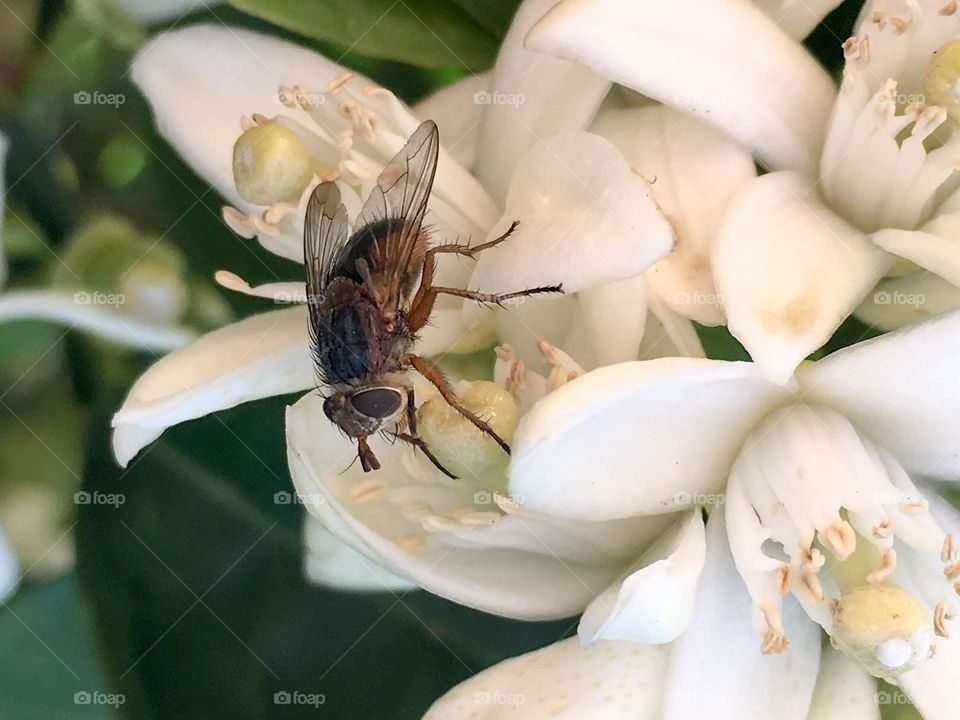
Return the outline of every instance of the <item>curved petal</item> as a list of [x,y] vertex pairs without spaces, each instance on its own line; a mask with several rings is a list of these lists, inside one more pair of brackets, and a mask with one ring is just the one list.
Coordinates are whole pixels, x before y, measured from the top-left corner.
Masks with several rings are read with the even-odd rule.
[[454,159],[466,168],[473,168],[477,157],[479,145],[479,129],[484,109],[488,106],[476,101],[484,98],[483,93],[488,92],[491,73],[485,72],[467,76],[436,91],[412,107],[412,112],[422,120],[431,119],[444,131],[444,146]]
[[780,29],[750,0],[719,0],[708,3],[697,0],[565,0],[544,17],[528,34],[528,47],[582,63],[594,71],[650,97],[701,117],[738,139],[774,168],[815,172],[835,92],[833,82],[807,51]]
[[491,293],[562,284],[565,292],[576,292],[607,282],[638,276],[673,247],[673,231],[657,206],[647,182],[633,173],[621,154],[609,141],[586,132],[556,135],[532,148],[523,158],[511,182],[505,213],[490,235],[489,240],[505,231],[511,222],[519,219],[520,225],[505,244],[481,254],[470,286]]
[[789,649],[780,656],[763,656],[759,640],[751,626],[751,601],[737,572],[726,541],[723,512],[714,512],[710,517],[706,531],[707,553],[692,624],[672,646],[668,676],[665,685],[666,705],[662,720],[735,720],[776,717],[780,720],[805,720],[817,676],[821,648],[820,631],[789,598],[784,616],[784,628],[790,640]]
[[310,583],[331,589],[352,592],[401,592],[414,589],[415,585],[378,565],[365,554],[342,542],[327,530],[318,519],[307,513],[304,518],[303,536],[304,546],[304,576]]
[[625,363],[597,369],[551,392],[523,417],[515,435],[509,474],[511,495],[523,497],[525,507],[562,516],[598,520],[687,509],[692,499],[716,492],[726,480],[726,473],[747,434],[786,394],[760,377],[754,364],[677,358]]
[[960,215],[952,214],[941,216],[928,223],[922,230],[913,231],[886,229],[875,233],[870,237],[878,246],[895,255],[902,257],[960,287]]
[[306,506],[333,534],[389,570],[442,597],[495,614],[522,619],[546,619],[564,617],[577,612],[622,573],[633,557],[663,532],[671,518],[649,518],[611,523],[574,523],[522,511],[515,501],[479,489],[464,480],[448,481],[408,448],[372,437],[370,442],[384,469],[366,475],[358,465],[349,466],[356,452],[354,444],[342,438],[323,415],[322,399],[310,393],[287,410],[288,459],[294,483],[302,496],[320,499]]
[[650,309],[639,354],[640,361],[668,357],[682,357],[705,358],[706,354],[701,341],[692,321],[674,312],[657,298],[647,298],[650,302]]
[[578,632],[583,644],[592,644],[599,640],[628,640],[640,643],[659,644],[670,642],[686,629],[692,618],[698,583],[705,559],[705,539],[703,518],[700,508],[687,512],[668,534],[646,553],[623,581],[612,586],[589,605],[581,619]]
[[476,96],[475,100],[484,104],[484,111],[479,130],[479,147],[483,148],[477,159],[476,169],[478,177],[491,194],[501,200],[505,197],[517,162],[529,148],[534,147],[553,134],[586,129],[610,87],[610,82],[577,63],[553,58],[524,48],[524,39],[531,26],[556,4],[557,0],[525,0],[518,9],[502,45],[485,95]]
[[960,307],[960,288],[925,270],[919,270],[882,280],[854,313],[861,321],[885,331],[895,330],[915,322],[923,321]]
[[734,201],[718,232],[714,248],[713,267],[717,287],[724,300],[730,331],[741,341],[764,374],[776,382],[786,382],[802,359],[823,345],[891,265],[887,255],[873,247],[866,238],[818,201],[809,182],[795,173],[775,173],[756,178]]
[[607,641],[582,649],[572,637],[539,650],[501,662],[458,685],[437,701],[424,716],[424,720],[495,720],[522,717],[526,720],[612,720],[626,718],[633,720],[657,720],[662,704],[661,686],[665,670],[666,649],[655,646],[643,646],[628,642]]
[[960,405],[960,383],[955,381],[956,369],[955,359],[960,353],[960,310],[937,318],[839,351],[818,362],[802,367],[797,373],[805,401],[824,404],[843,414],[876,444],[890,451],[908,471],[941,479],[960,479],[960,449],[957,432],[957,409]]
[[298,307],[258,314],[205,335],[186,347],[162,358],[144,373],[132,387],[123,405],[113,418],[114,436],[114,455],[123,467],[147,444],[158,438],[167,427],[252,400],[306,389],[314,385],[313,367],[310,361],[306,307]]
[[801,40],[811,33],[824,18],[833,10],[841,4],[842,0],[755,0],[756,4],[765,12],[785,31],[792,37]]
[[822,652],[820,669],[807,720],[880,720],[877,686],[876,680],[841,652],[826,645]]
[[662,298],[675,312],[709,326],[723,323],[722,303],[715,289],[710,267],[710,249],[718,226],[731,200],[744,184],[757,174],[750,153],[714,127],[663,105],[645,107],[602,113],[591,129],[614,143],[626,157],[634,172],[650,180],[657,202],[676,232],[676,245],[673,251],[654,265],[645,275],[650,289]]
[[93,294],[86,292],[69,293],[53,290],[18,290],[5,292],[0,297],[0,322],[23,320],[40,320],[62,324],[129,347],[164,352],[182,347],[195,338],[196,334],[186,328],[153,324],[105,306],[92,305]]

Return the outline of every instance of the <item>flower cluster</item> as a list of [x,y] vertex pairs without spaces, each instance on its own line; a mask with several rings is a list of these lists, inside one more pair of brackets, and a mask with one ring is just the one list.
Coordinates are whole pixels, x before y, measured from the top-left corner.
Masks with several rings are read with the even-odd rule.
[[[305,572],[319,584],[358,591],[419,587],[484,611],[532,621],[581,614],[578,642],[569,640],[491,668],[440,698],[429,718],[510,717],[522,702],[524,717],[826,717],[842,705],[857,718],[878,716],[877,678],[900,685],[928,720],[952,718],[960,648],[949,636],[960,589],[960,516],[942,496],[944,482],[960,480],[960,386],[952,363],[960,350],[960,182],[956,123],[960,115],[960,9],[946,0],[868,0],[843,51],[846,65],[838,88],[800,42],[838,2],[767,0],[527,0],[520,7],[492,71],[462,79],[411,109],[387,90],[302,47],[249,32],[201,25],[157,36],[136,58],[132,76],[151,103],[160,131],[229,203],[222,217],[237,234],[300,264],[306,204],[318,182],[337,181],[349,216],[355,217],[380,172],[424,118],[438,123],[442,146],[428,218],[435,236],[493,239],[519,219],[516,236],[489,253],[440,265],[441,284],[493,292],[562,283],[566,293],[487,312],[453,298],[440,305],[416,347],[455,377],[458,397],[514,446],[510,459],[423,383],[416,386],[421,436],[460,480],[450,480],[412,447],[370,439],[384,469],[369,475],[349,463],[356,449],[328,426],[322,397],[310,391],[287,409],[288,468],[307,509]],[[302,280],[251,284],[225,269],[216,278],[225,288],[288,304],[215,331],[162,359],[138,381],[114,419],[115,456],[124,464],[173,424],[255,399],[314,388]],[[752,363],[705,359],[696,327],[725,325],[749,352]],[[852,314],[890,334],[808,361]],[[496,359],[476,370],[483,349],[496,346]]]

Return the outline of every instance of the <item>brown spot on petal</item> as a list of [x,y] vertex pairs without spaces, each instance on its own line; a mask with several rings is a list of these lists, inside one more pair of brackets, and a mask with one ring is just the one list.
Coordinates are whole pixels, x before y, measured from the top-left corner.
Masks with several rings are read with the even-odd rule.
[[765,310],[761,311],[761,321],[765,330],[770,333],[791,336],[799,336],[809,331],[816,320],[820,309],[820,305],[816,292],[807,292],[796,298],[779,311]]

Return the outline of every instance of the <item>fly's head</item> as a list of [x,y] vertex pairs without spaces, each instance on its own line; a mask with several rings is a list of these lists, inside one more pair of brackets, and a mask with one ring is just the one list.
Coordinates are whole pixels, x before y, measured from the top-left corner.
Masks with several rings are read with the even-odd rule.
[[323,407],[325,415],[348,436],[358,441],[358,455],[364,470],[368,471],[380,468],[380,464],[367,442],[367,437],[397,423],[406,408],[406,390],[388,385],[374,385],[339,390],[325,399]]

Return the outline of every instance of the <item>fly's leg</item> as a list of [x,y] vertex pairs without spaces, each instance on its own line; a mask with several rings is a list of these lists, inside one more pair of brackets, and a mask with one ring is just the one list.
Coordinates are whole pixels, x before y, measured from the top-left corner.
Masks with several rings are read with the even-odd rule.
[[425,254],[424,264],[419,287],[412,301],[409,322],[412,331],[415,332],[422,328],[429,321],[438,292],[432,285],[436,264],[435,256],[440,253],[461,255],[473,258],[481,252],[497,245],[508,239],[518,226],[520,222],[514,220],[506,232],[494,239],[476,246],[453,243],[438,245],[428,249]]
[[469,421],[482,432],[490,436],[507,453],[511,453],[510,446],[487,423],[472,412],[460,404],[452,387],[440,369],[429,360],[413,354],[407,354],[402,359],[401,363],[412,367],[435,386],[445,401],[461,415]]
[[414,390],[411,386],[407,391],[406,418],[407,432],[403,432],[399,426],[395,432],[391,433],[392,437],[405,442],[422,451],[432,464],[449,478],[454,479],[459,479],[445,468],[430,450],[425,441],[418,435]]
[[380,462],[373,451],[370,447],[367,440],[367,436],[362,436],[358,438],[358,455],[362,467],[365,472],[369,472],[372,470],[379,470],[381,466]]
[[438,294],[446,294],[489,304],[501,304],[505,301],[512,299],[540,294],[555,293],[563,293],[562,285],[554,285],[526,289],[518,291],[502,293],[488,293],[465,289],[441,287],[434,286],[431,291]]

